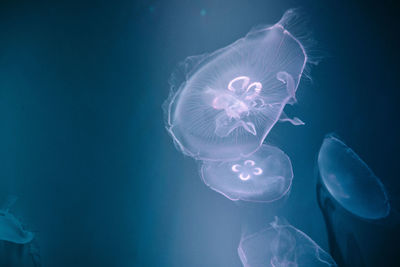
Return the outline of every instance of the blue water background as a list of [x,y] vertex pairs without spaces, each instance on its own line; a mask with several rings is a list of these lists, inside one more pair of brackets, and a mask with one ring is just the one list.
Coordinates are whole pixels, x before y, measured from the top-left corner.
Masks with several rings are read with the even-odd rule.
[[[290,223],[304,231],[326,250],[327,242],[324,223],[316,202],[314,168],[316,154],[325,134],[334,130],[364,159],[387,186],[394,202],[398,203],[400,185],[398,181],[399,121],[399,41],[396,9],[382,1],[268,1],[264,0],[150,1],[88,2],[63,1],[1,1],[0,8],[0,193],[2,201],[9,194],[19,195],[19,199],[12,210],[36,234],[44,266],[65,266],[210,267],[241,266],[236,250],[241,235],[241,226],[247,215],[242,208],[206,187],[199,178],[196,162],[178,152],[164,128],[161,105],[169,93],[168,77],[177,64],[188,56],[210,52],[229,44],[246,34],[255,25],[275,23],[289,7],[304,7],[309,20],[313,37],[319,42],[312,52],[325,57],[311,72],[312,81],[303,80],[298,90],[298,105],[289,110],[305,121],[305,126],[294,127],[286,123],[275,127],[266,141],[281,147],[292,159],[295,176],[291,195],[282,211]],[[264,220],[262,214],[250,218]]]

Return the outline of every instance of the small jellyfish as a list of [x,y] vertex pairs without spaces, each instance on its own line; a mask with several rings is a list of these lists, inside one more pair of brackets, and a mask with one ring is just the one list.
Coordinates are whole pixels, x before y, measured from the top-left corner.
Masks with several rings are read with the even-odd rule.
[[15,196],[9,196],[0,211],[0,266],[33,266],[37,267],[41,266],[40,256],[38,252],[38,247],[33,239],[35,235],[31,232],[24,229],[21,223],[14,215],[9,212],[10,207],[14,204],[17,199]]
[[360,157],[350,148],[343,142],[333,135],[327,135],[324,140],[319,152],[318,159],[318,165],[320,176],[322,183],[337,202],[352,214],[367,219],[378,219],[386,217],[390,211],[390,203],[384,186],[380,180]]
[[15,203],[17,197],[11,196],[13,197],[9,197],[6,203],[2,209],[0,209],[0,240],[14,243],[19,244],[26,244],[32,241],[34,237],[34,233],[24,230],[24,229],[20,221],[13,215],[9,212],[9,208]]
[[238,253],[244,267],[308,267],[331,266],[337,266],[331,256],[322,249],[309,237],[304,233],[289,224],[282,223],[276,218],[268,227],[256,233],[242,237],[238,249]]
[[172,79],[172,86],[174,90],[165,104],[167,116],[167,128],[180,150],[186,154],[200,160],[233,160],[248,156],[256,151],[262,144],[267,135],[278,120],[289,121],[296,125],[304,123],[297,118],[290,119],[283,112],[285,105],[294,103],[296,91],[308,59],[303,44],[288,30],[295,15],[294,10],[288,10],[280,21],[273,26],[261,28],[252,31],[243,38],[226,47],[207,55],[188,58],[184,64],[186,68],[184,81],[177,81]]
[[257,202],[270,202],[279,199],[288,193],[293,179],[293,174],[291,162],[288,156],[282,151],[276,147],[264,144],[260,149],[249,157],[240,159],[235,161],[226,161],[222,162],[212,161],[204,161],[201,167],[201,176],[205,184],[214,190],[222,194],[232,200],[239,200]]

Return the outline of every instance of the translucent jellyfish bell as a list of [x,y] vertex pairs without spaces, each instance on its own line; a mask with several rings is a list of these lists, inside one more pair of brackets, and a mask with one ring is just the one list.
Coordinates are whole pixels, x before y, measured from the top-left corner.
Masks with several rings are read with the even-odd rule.
[[249,157],[234,161],[226,161],[222,162],[212,161],[204,161],[201,167],[201,176],[205,184],[214,190],[222,194],[232,200],[238,200],[260,202],[270,202],[279,199],[288,193],[292,183],[293,175],[291,162],[288,156],[282,151],[276,147],[264,144],[260,149]]
[[24,230],[20,221],[13,215],[9,212],[9,208],[13,205],[16,200],[16,197],[10,197],[7,201],[3,208],[4,209],[0,209],[0,240],[5,241],[12,242],[18,244],[26,244],[32,241],[34,234],[31,232]]
[[167,128],[179,148],[186,154],[200,160],[232,160],[250,155],[260,147],[271,129],[278,120],[289,121],[297,125],[302,123],[298,118],[290,119],[283,113],[284,105],[295,102],[295,94],[307,61],[307,56],[303,45],[286,29],[295,15],[293,10],[288,10],[278,23],[272,26],[251,31],[243,38],[226,47],[208,55],[188,59],[184,65],[193,67],[188,70],[184,81],[172,80],[172,87],[177,89],[166,103],[167,121]]
[[309,237],[304,233],[289,224],[281,224],[277,219],[266,228],[254,234],[242,237],[238,249],[238,253],[244,267],[308,267],[331,266],[337,266],[331,256],[323,250]]
[[328,135],[324,140],[319,152],[318,159],[318,164],[320,176],[323,184],[336,201],[348,211],[360,217],[368,219],[378,219],[386,217],[390,211],[390,205],[386,191],[382,183],[362,159],[349,147],[336,137],[332,135]]

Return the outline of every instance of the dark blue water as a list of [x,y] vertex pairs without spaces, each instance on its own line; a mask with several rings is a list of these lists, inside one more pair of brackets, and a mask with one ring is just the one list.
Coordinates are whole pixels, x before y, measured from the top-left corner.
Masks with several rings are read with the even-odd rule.
[[200,180],[195,162],[179,153],[164,128],[161,105],[169,94],[168,77],[177,64],[188,56],[212,51],[229,44],[244,35],[255,25],[275,23],[287,8],[302,6],[309,19],[313,38],[320,42],[312,51],[325,57],[311,72],[312,82],[303,80],[298,91],[299,104],[292,109],[307,125],[299,127],[283,124],[275,126],[267,141],[282,148],[292,159],[295,176],[291,195],[282,212],[292,224],[309,235],[326,250],[328,245],[323,218],[316,202],[314,169],[315,159],[324,134],[335,131],[355,150],[383,181],[396,205],[399,201],[398,158],[400,129],[398,125],[399,74],[399,52],[398,23],[396,9],[383,1],[274,1],[256,0],[194,1],[129,1],[86,3],[63,1],[38,2],[4,1],[0,4],[0,194],[2,200],[11,193],[20,197],[12,210],[36,234],[44,266],[172,266],[229,266],[241,266],[236,250],[246,212],[224,197],[207,188]]

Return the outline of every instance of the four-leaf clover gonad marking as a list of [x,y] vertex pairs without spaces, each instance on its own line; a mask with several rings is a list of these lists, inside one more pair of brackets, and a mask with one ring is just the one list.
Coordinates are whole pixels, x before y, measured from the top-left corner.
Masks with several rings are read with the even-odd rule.
[[250,113],[251,109],[261,107],[259,106],[264,106],[264,102],[259,96],[262,89],[262,84],[259,82],[250,83],[250,78],[246,76],[239,76],[230,81],[225,92],[216,96],[213,101],[212,105],[214,109],[223,110],[216,118],[216,135],[223,137],[228,136],[232,131],[239,127],[243,127],[248,132],[254,135],[257,134],[254,123],[245,119]]
[[243,181],[246,181],[250,179],[252,175],[256,175],[257,176],[262,174],[263,172],[262,168],[256,167],[256,163],[252,160],[246,160],[243,165],[237,164],[232,165],[232,171],[236,173],[239,173],[238,177]]

